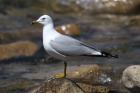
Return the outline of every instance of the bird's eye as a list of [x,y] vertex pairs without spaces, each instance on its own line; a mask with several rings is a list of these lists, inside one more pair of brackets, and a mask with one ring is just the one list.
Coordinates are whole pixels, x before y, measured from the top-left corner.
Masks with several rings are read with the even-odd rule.
[[47,18],[42,18],[42,20],[45,20]]

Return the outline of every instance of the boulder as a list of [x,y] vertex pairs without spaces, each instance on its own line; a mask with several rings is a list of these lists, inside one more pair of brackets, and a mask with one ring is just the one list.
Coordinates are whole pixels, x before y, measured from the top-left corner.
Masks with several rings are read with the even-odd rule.
[[[101,82],[100,76],[101,78],[103,73],[98,65],[87,65],[85,66],[81,66],[70,72],[71,71],[68,71],[67,76],[67,78],[55,78],[57,79],[53,78],[47,79],[44,83],[39,86],[28,91],[28,93],[108,93],[110,91],[110,87],[106,86],[103,85],[103,82]],[[110,82],[111,78],[110,80],[107,81]],[[105,78],[104,80],[106,80]]]
[[140,91],[140,65],[134,65],[127,67],[123,72],[122,79],[122,83],[126,86],[124,87],[131,88],[138,87]]
[[20,41],[16,42],[7,44],[1,44],[0,47],[0,60],[8,59],[16,57],[27,56],[31,56],[36,53],[39,48],[40,47],[36,44],[30,41]]

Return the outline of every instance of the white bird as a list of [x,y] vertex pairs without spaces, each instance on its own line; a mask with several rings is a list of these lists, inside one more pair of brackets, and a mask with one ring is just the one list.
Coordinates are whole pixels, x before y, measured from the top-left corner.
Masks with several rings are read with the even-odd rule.
[[89,56],[90,57],[112,57],[116,58],[118,57],[117,55],[113,55],[109,53],[103,52],[96,49],[91,46],[88,45],[80,41],[68,36],[61,34],[55,30],[52,18],[50,16],[46,15],[42,15],[42,16],[37,19],[38,20],[31,22],[34,23],[39,23],[43,25],[43,45],[45,49],[48,53],[50,55],[55,58],[60,59],[64,61],[64,73],[63,77],[66,77],[66,71],[67,63],[66,63],[69,59],[82,57],[86,56],[85,57]]

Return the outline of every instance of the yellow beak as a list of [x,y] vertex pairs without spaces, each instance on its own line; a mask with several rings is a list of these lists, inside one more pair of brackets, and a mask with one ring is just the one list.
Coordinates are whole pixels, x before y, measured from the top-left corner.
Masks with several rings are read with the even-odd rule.
[[32,21],[31,25],[32,23],[32,25],[37,23],[37,21]]

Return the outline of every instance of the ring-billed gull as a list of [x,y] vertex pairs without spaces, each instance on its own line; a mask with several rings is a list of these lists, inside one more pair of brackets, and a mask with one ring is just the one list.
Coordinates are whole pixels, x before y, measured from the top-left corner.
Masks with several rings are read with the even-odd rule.
[[55,30],[52,18],[50,16],[46,15],[42,15],[42,16],[37,19],[38,20],[31,22],[34,23],[39,23],[43,25],[43,45],[45,49],[48,53],[49,54],[53,57],[60,59],[64,61],[64,72],[63,77],[66,77],[66,70],[67,64],[66,62],[70,59],[75,58],[73,57],[77,58],[90,56],[88,57],[111,57],[109,58],[113,57],[115,58],[119,57],[117,55],[113,55],[109,53],[103,52],[96,49],[91,46],[84,43],[71,37],[64,35],[61,34]]

